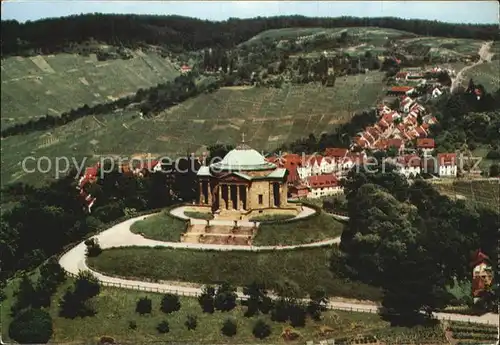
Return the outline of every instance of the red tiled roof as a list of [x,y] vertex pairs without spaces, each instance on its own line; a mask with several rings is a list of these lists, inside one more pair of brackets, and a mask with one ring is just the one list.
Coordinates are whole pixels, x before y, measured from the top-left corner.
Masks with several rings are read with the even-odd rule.
[[191,67],[186,65],[183,65],[181,68],[181,70],[191,70]]
[[289,183],[293,183],[299,180],[299,176],[297,171],[297,167],[296,166],[292,166],[294,167],[287,168],[288,172],[287,181]]
[[344,148],[326,148],[325,151],[325,156],[339,158],[345,157],[348,152],[348,149]]
[[422,139],[417,139],[417,148],[433,148],[435,147],[435,143],[434,139],[428,138],[420,138]]
[[394,147],[398,149],[402,147],[400,146],[403,146],[403,140],[399,139],[389,139],[387,142],[387,147]]
[[145,162],[141,162],[140,167],[140,169],[145,169],[150,170],[154,168],[159,162],[158,160],[146,160]]
[[441,153],[437,155],[438,160],[438,164],[444,166],[451,166],[456,165],[457,161],[456,153]]
[[474,266],[475,266],[485,261],[489,260],[489,257],[480,250],[476,250],[473,255],[472,258],[471,265]]
[[408,74],[408,72],[398,72],[395,77],[398,78],[403,78],[407,76]]
[[338,185],[338,180],[335,175],[329,174],[327,175],[320,175],[310,176],[308,179],[309,185],[313,188],[329,187],[333,187]]
[[97,176],[98,170],[98,168],[96,167],[87,167],[85,171],[85,176],[89,177],[93,177]]
[[416,128],[416,132],[418,133],[419,137],[426,136],[427,136],[427,132],[425,130],[422,126],[420,126]]
[[390,88],[391,93],[392,92],[407,92],[413,89],[413,87],[405,86],[394,86]]

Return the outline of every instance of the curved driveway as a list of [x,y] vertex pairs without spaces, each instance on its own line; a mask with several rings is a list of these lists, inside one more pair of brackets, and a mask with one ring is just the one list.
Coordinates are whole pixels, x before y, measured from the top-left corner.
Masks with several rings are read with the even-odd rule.
[[[303,245],[276,247],[272,246],[266,247],[236,246],[195,244],[164,242],[146,239],[139,235],[130,232],[130,227],[132,223],[150,216],[138,217],[122,222],[95,236],[103,249],[112,247],[145,246],[153,247],[158,246],[177,248],[228,250],[285,250],[301,247],[322,246],[340,242],[340,237],[331,240]],[[201,293],[201,288],[186,286],[180,283],[158,283],[107,276],[92,270],[87,266],[85,258],[86,245],[82,242],[61,256],[59,262],[62,268],[70,274],[75,276],[81,270],[90,270],[103,285],[114,286],[131,289],[167,293],[174,293],[178,295],[197,296]],[[487,314],[480,316],[474,316],[445,313],[433,313],[438,319],[458,321],[468,321],[486,324],[499,324],[498,315],[492,314]],[[330,309],[375,313],[379,308],[376,304],[358,301],[354,302],[346,302],[330,301],[326,307]],[[242,293],[237,293],[240,299],[245,297]]]

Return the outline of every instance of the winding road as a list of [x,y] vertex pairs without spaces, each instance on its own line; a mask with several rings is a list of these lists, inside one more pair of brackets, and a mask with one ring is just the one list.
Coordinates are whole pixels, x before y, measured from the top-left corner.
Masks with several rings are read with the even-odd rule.
[[[195,250],[218,250],[222,251],[233,250],[261,251],[270,250],[291,250],[304,247],[317,247],[340,243],[340,237],[321,242],[292,246],[240,246],[214,245],[156,241],[147,239],[140,235],[134,234],[130,231],[130,226],[135,222],[146,218],[155,214],[153,214],[129,219],[110,228],[95,236],[103,249],[115,247],[142,246],[155,247],[160,246],[174,248],[189,248]],[[201,287],[186,286],[186,283],[174,282],[150,282],[139,280],[134,280],[108,276],[97,272],[89,268],[86,263],[86,247],[83,241],[65,253],[60,257],[59,262],[62,268],[71,275],[77,275],[80,270],[90,270],[103,285],[139,290],[167,293],[167,292],[185,296],[198,296],[201,292]],[[331,297],[327,309],[377,313],[380,306],[372,302],[360,301],[344,301],[339,298]],[[487,314],[480,316],[474,316],[445,313],[434,313],[434,317],[442,320],[467,321],[485,324],[499,324],[498,314]],[[238,291],[238,297],[244,300],[245,296]]]
[[478,52],[480,59],[476,62],[472,64],[461,69],[453,80],[450,88],[450,92],[454,92],[464,81],[465,77],[464,72],[484,62],[490,62],[494,54],[490,52],[491,47],[494,42],[485,42],[480,48]]

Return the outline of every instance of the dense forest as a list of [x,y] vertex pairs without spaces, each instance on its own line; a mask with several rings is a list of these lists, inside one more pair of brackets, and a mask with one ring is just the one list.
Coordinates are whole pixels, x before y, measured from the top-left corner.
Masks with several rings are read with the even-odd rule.
[[1,22],[2,39],[1,44],[2,56],[58,53],[72,43],[81,43],[92,39],[112,45],[131,47],[138,47],[144,44],[163,46],[174,52],[178,53],[212,47],[231,48],[265,30],[295,27],[309,28],[314,27],[365,27],[370,26],[402,30],[421,35],[479,39],[488,40],[498,38],[498,26],[492,25],[454,24],[424,20],[408,20],[390,17],[374,18],[341,17],[335,18],[310,18],[302,16],[259,17],[250,19],[240,19],[232,18],[225,21],[215,22],[178,16],[126,15],[87,14],[75,16],[39,20],[32,22],[21,23],[10,20]]

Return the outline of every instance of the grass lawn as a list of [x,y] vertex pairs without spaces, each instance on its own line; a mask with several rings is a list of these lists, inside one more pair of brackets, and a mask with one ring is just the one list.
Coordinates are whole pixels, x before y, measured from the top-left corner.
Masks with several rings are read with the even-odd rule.
[[471,77],[474,81],[474,83],[483,85],[488,93],[493,93],[500,88],[500,77],[498,73],[500,69],[500,60],[492,60],[494,61],[479,64],[467,70],[464,74],[464,80],[468,81]]
[[96,270],[106,274],[137,279],[147,279],[192,282],[202,284],[212,284],[223,281],[227,281],[237,286],[243,286],[255,281],[259,281],[271,287],[278,281],[286,278],[295,281],[305,293],[311,291],[318,286],[323,286],[330,295],[361,299],[380,300],[382,292],[377,288],[356,282],[347,281],[339,277],[337,273],[330,270],[330,257],[338,255],[338,249],[334,247],[311,248],[289,251],[255,252],[234,252],[200,251],[183,249],[161,248],[129,247],[104,250],[100,256],[88,259],[88,264]]
[[[181,310],[169,315],[163,314],[159,309],[161,294],[106,287],[101,287],[101,293],[92,300],[98,314],[92,317],[71,319],[66,319],[58,316],[58,302],[67,288],[73,284],[73,279],[69,280],[60,286],[57,293],[53,296],[51,305],[48,309],[53,318],[54,335],[51,341],[55,343],[93,344],[102,336],[112,336],[118,343],[140,345],[153,341],[169,341],[205,343],[238,343],[242,344],[255,343],[285,343],[279,336],[288,324],[272,322],[267,314],[250,318],[243,317],[245,307],[239,306],[230,312],[209,314],[203,313],[196,299],[187,297],[181,297]],[[375,314],[337,311],[328,311],[323,314],[323,321],[317,322],[308,319],[305,328],[296,328],[302,335],[301,341],[322,339],[319,333],[319,326],[328,326],[334,330],[328,337],[338,338],[360,335],[374,335],[382,339],[416,339],[414,335],[424,331],[421,327],[414,328],[392,327]],[[11,318],[6,310],[14,301],[12,293],[18,283],[17,280],[8,285],[7,292],[8,297],[2,308],[2,339],[8,342],[8,328]],[[260,317],[273,327],[271,336],[263,340],[255,339],[252,333],[252,327]],[[134,311],[138,299],[146,296],[152,300],[152,314],[142,317]],[[235,318],[238,327],[236,336],[229,338],[223,335],[220,330],[224,321],[228,317]],[[193,332],[186,329],[184,322],[189,314],[197,316],[198,326]],[[163,320],[169,321],[170,332],[162,335],[157,332],[156,325]],[[442,340],[442,333],[436,327],[424,329],[431,334],[435,334],[434,340]],[[138,326],[135,330],[129,329],[129,321],[135,321]]]
[[138,234],[143,234],[144,237],[156,240],[172,242],[179,242],[181,234],[185,232],[187,226],[187,222],[173,217],[169,214],[169,210],[163,210],[160,214],[151,216],[143,220],[140,220],[132,224],[130,228],[131,232]]
[[253,241],[253,245],[291,245],[315,242],[340,236],[343,229],[343,224],[337,221],[325,212],[322,212],[310,218],[283,223],[273,224],[261,224]]
[[208,220],[212,220],[214,218],[212,214],[207,212],[201,212],[189,211],[185,211],[184,214],[186,216],[192,218]]
[[249,221],[263,222],[270,221],[270,222],[275,221],[285,220],[290,219],[295,217],[294,215],[280,214],[267,214],[269,215],[264,215],[256,216],[252,218],[249,219]]

